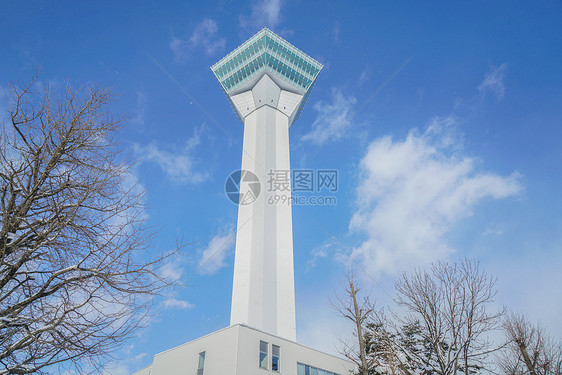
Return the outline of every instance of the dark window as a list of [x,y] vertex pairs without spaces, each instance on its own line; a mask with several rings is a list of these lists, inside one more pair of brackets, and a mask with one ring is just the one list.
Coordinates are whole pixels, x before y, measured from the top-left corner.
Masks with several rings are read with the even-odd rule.
[[297,363],[297,375],[339,375],[339,374],[328,371],[318,368],[311,366],[298,362]]
[[262,368],[267,369],[268,367],[268,343],[266,342],[260,341],[260,358],[259,367]]
[[205,353],[206,352],[200,352],[199,355],[197,371],[197,375],[203,375],[204,371]]
[[272,345],[272,368],[271,366],[272,371],[279,372],[280,370],[280,347],[276,345]]

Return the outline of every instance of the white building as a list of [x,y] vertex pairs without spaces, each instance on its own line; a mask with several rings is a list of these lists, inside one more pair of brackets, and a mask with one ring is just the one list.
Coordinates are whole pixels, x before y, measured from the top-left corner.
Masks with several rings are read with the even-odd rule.
[[[244,125],[242,168],[236,186],[240,186],[238,199],[239,205],[230,327],[156,355],[152,364],[136,373],[146,375],[194,374],[201,375],[246,375],[276,373],[291,375],[347,375],[354,368],[351,362],[296,344],[295,303],[290,182],[284,181],[283,189],[267,190],[267,181],[275,178],[275,172],[280,171],[290,177],[289,142],[289,128],[299,116],[321,69],[322,65],[267,29],[263,29],[212,67],[235,112]],[[248,180],[249,184],[239,183]]]
[[152,364],[137,372],[136,375],[184,374],[203,375],[265,375],[269,374],[306,375],[332,375],[337,374],[344,375],[348,374],[353,365],[345,360],[315,350],[285,339],[242,325],[238,324],[226,328],[156,355]]

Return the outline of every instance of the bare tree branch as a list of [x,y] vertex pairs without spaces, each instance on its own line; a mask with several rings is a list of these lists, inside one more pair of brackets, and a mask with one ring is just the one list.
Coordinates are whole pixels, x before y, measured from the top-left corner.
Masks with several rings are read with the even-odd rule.
[[499,320],[503,312],[488,312],[488,306],[494,301],[496,280],[483,272],[477,262],[466,259],[459,264],[437,263],[433,265],[430,272],[417,270],[410,275],[404,274],[396,284],[397,295],[396,303],[408,313],[399,320],[404,326],[419,326],[419,338],[425,345],[425,350],[416,352],[409,349],[407,354],[416,360],[421,366],[441,375],[454,375],[461,373],[468,375],[485,367],[485,360],[488,354],[499,349],[489,340],[488,333],[497,329]]
[[145,321],[153,297],[168,284],[157,273],[164,257],[152,258],[146,251],[154,234],[144,224],[143,190],[133,183],[129,162],[113,140],[122,121],[113,119],[107,108],[113,97],[110,91],[88,86],[73,91],[69,84],[62,92],[52,92],[48,86],[44,92],[34,93],[35,79],[25,86],[12,85],[13,101],[9,122],[2,125],[0,146],[0,374],[19,374],[40,373],[57,364],[73,366],[80,373],[83,363],[96,368]]
[[336,295],[331,304],[338,314],[354,323],[354,334],[357,338],[357,345],[352,345],[343,340],[340,340],[341,344],[340,350],[341,354],[355,363],[362,375],[369,375],[369,370],[373,365],[374,358],[367,355],[367,346],[365,334],[365,328],[368,321],[372,319],[375,312],[374,306],[369,300],[368,296],[360,297],[359,293],[361,289],[355,280],[353,272],[349,270],[346,275],[346,283],[344,289],[343,295]]
[[501,323],[507,339],[507,344],[504,350],[499,353],[497,357],[498,366],[503,373],[507,375],[521,375],[525,374],[536,375],[558,375],[562,374],[562,342],[554,340],[540,325],[533,325],[524,314],[509,313]]

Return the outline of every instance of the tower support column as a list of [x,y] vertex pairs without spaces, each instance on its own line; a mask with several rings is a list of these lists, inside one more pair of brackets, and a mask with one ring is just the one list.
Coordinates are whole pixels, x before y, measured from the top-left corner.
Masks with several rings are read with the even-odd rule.
[[289,138],[289,117],[271,104],[278,104],[278,97],[272,100],[272,93],[279,96],[281,91],[278,86],[265,74],[251,98],[259,104],[267,102],[244,117],[244,132],[242,170],[250,171],[258,177],[261,184],[261,193],[252,204],[239,205],[232,302],[231,311],[231,325],[242,323],[291,340],[296,340],[294,279],[290,177]]

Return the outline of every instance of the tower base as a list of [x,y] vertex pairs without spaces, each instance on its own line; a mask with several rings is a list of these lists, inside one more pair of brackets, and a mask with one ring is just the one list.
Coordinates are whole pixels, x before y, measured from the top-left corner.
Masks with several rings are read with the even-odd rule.
[[155,355],[152,364],[138,371],[133,375],[182,375],[186,374],[209,375],[264,375],[268,374],[299,375],[349,375],[354,370],[354,364],[349,361],[330,355],[244,325],[238,324],[215,332],[177,347]]

